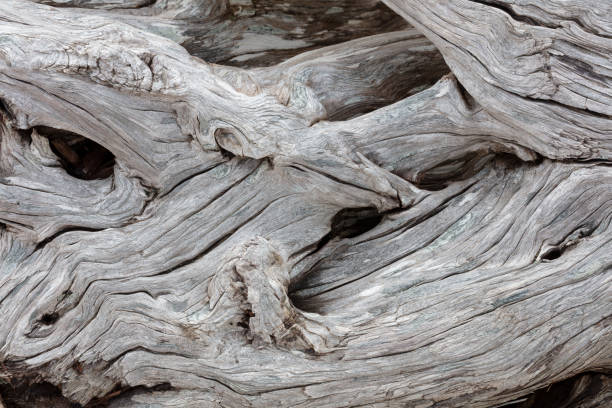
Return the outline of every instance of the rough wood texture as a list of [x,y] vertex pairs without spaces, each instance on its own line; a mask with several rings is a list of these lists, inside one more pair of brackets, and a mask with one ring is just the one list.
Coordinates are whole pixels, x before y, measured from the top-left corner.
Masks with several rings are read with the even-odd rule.
[[[609,5],[597,7],[584,0],[569,8],[550,1],[387,0],[387,4],[410,22],[412,29],[375,1],[302,2],[50,0],[4,0],[0,6],[0,392],[13,406],[207,407],[327,406],[489,407],[523,403],[530,393],[586,371],[566,403],[585,408],[610,402],[609,373],[612,367],[612,92],[610,88],[612,15]],[[267,43],[247,28],[264,24],[285,29]],[[179,38],[159,27],[184,30]],[[334,36],[344,43],[325,47]],[[292,45],[281,53],[280,38]],[[288,16],[303,18],[297,27]]]
[[550,0],[423,0],[389,0],[385,2],[410,21],[433,42],[444,56],[450,68],[469,93],[491,114],[521,133],[525,145],[548,157],[557,159],[574,158],[580,159],[611,158],[612,73],[612,3],[607,1],[583,0],[569,3]]
[[191,54],[210,62],[239,66],[265,66],[274,64],[305,51],[373,34],[394,31],[409,27],[406,21],[377,0],[336,0],[332,1],[312,0],[306,2],[299,0],[287,0],[282,2],[274,0],[75,0],[34,0],[40,3],[66,7],[80,7],[75,10],[76,15],[102,15],[169,38],[184,46]]

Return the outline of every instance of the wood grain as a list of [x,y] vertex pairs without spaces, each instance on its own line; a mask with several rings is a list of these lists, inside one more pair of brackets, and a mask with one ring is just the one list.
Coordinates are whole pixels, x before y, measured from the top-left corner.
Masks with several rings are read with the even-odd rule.
[[383,407],[494,407],[533,401],[532,393],[576,376],[566,407],[602,407],[609,402],[612,361],[612,95],[610,86],[612,22],[609,7],[584,0],[565,7],[554,1],[386,0],[397,16],[376,1],[332,2],[211,1],[5,0],[0,8],[0,391],[9,406],[209,407],[218,406]]

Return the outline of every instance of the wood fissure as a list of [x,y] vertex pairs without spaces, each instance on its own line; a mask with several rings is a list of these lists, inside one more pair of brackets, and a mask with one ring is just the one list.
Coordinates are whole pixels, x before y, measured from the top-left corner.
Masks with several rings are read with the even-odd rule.
[[0,14],[0,407],[322,407],[385,406],[432,407],[596,408],[612,403],[612,98],[612,7],[593,0],[560,4],[552,0],[336,0],[330,1],[212,0],[3,0]]

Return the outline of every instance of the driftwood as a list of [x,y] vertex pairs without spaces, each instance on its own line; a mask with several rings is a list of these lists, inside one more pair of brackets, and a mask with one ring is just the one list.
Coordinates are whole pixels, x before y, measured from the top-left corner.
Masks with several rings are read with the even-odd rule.
[[569,5],[552,0],[419,0],[286,2],[246,0],[3,0],[0,9],[0,396],[8,406],[208,407],[283,406],[533,407],[550,387],[564,388],[562,407],[603,407],[612,403],[612,152],[612,7],[608,1],[578,0]]

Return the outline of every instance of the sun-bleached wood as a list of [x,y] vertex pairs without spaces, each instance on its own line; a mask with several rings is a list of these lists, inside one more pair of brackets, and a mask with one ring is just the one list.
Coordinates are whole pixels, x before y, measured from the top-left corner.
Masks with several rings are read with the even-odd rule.
[[[58,388],[56,406],[103,404],[113,407],[312,406],[492,407],[515,401],[536,390],[584,372],[609,373],[612,368],[612,129],[610,92],[612,13],[598,12],[585,1],[563,10],[556,2],[450,1],[387,0],[387,4],[416,28],[401,24],[393,32],[365,19],[391,13],[376,2],[314,2],[312,8],[354,17],[354,30],[339,44],[325,46],[324,33],[309,32],[313,21],[303,20],[312,41],[281,35],[296,53],[278,53],[278,41],[245,53],[244,39],[225,42],[262,16],[251,11],[260,6],[282,21],[272,2],[136,1],[88,0],[5,0],[0,8],[0,314],[0,393],[42,381]],[[107,148],[116,158],[112,176],[86,181],[67,172],[48,138],[71,132]],[[220,30],[197,47],[151,27],[195,25],[197,15],[201,31]],[[578,396],[594,381],[601,381],[600,392],[582,401],[584,407],[610,400],[609,376],[591,373],[574,387]],[[207,58],[206,44],[216,42],[224,58]],[[220,29],[230,11],[241,17]]]
[[612,73],[612,37],[612,3],[593,0],[575,1],[568,7],[568,2],[524,0],[520,1],[502,0],[386,0],[387,4],[407,19],[433,42],[443,55],[450,68],[472,97],[491,114],[521,133],[525,144],[547,157],[558,159],[572,158],[581,159],[611,158],[611,153]]
[[332,1],[312,0],[305,2],[301,0],[195,0],[33,0],[40,3],[70,8],[76,16],[101,15],[168,38],[182,45],[192,54],[210,62],[236,66],[258,66],[271,65],[308,50],[378,33],[396,31],[409,27],[407,22],[377,0],[336,0]]

